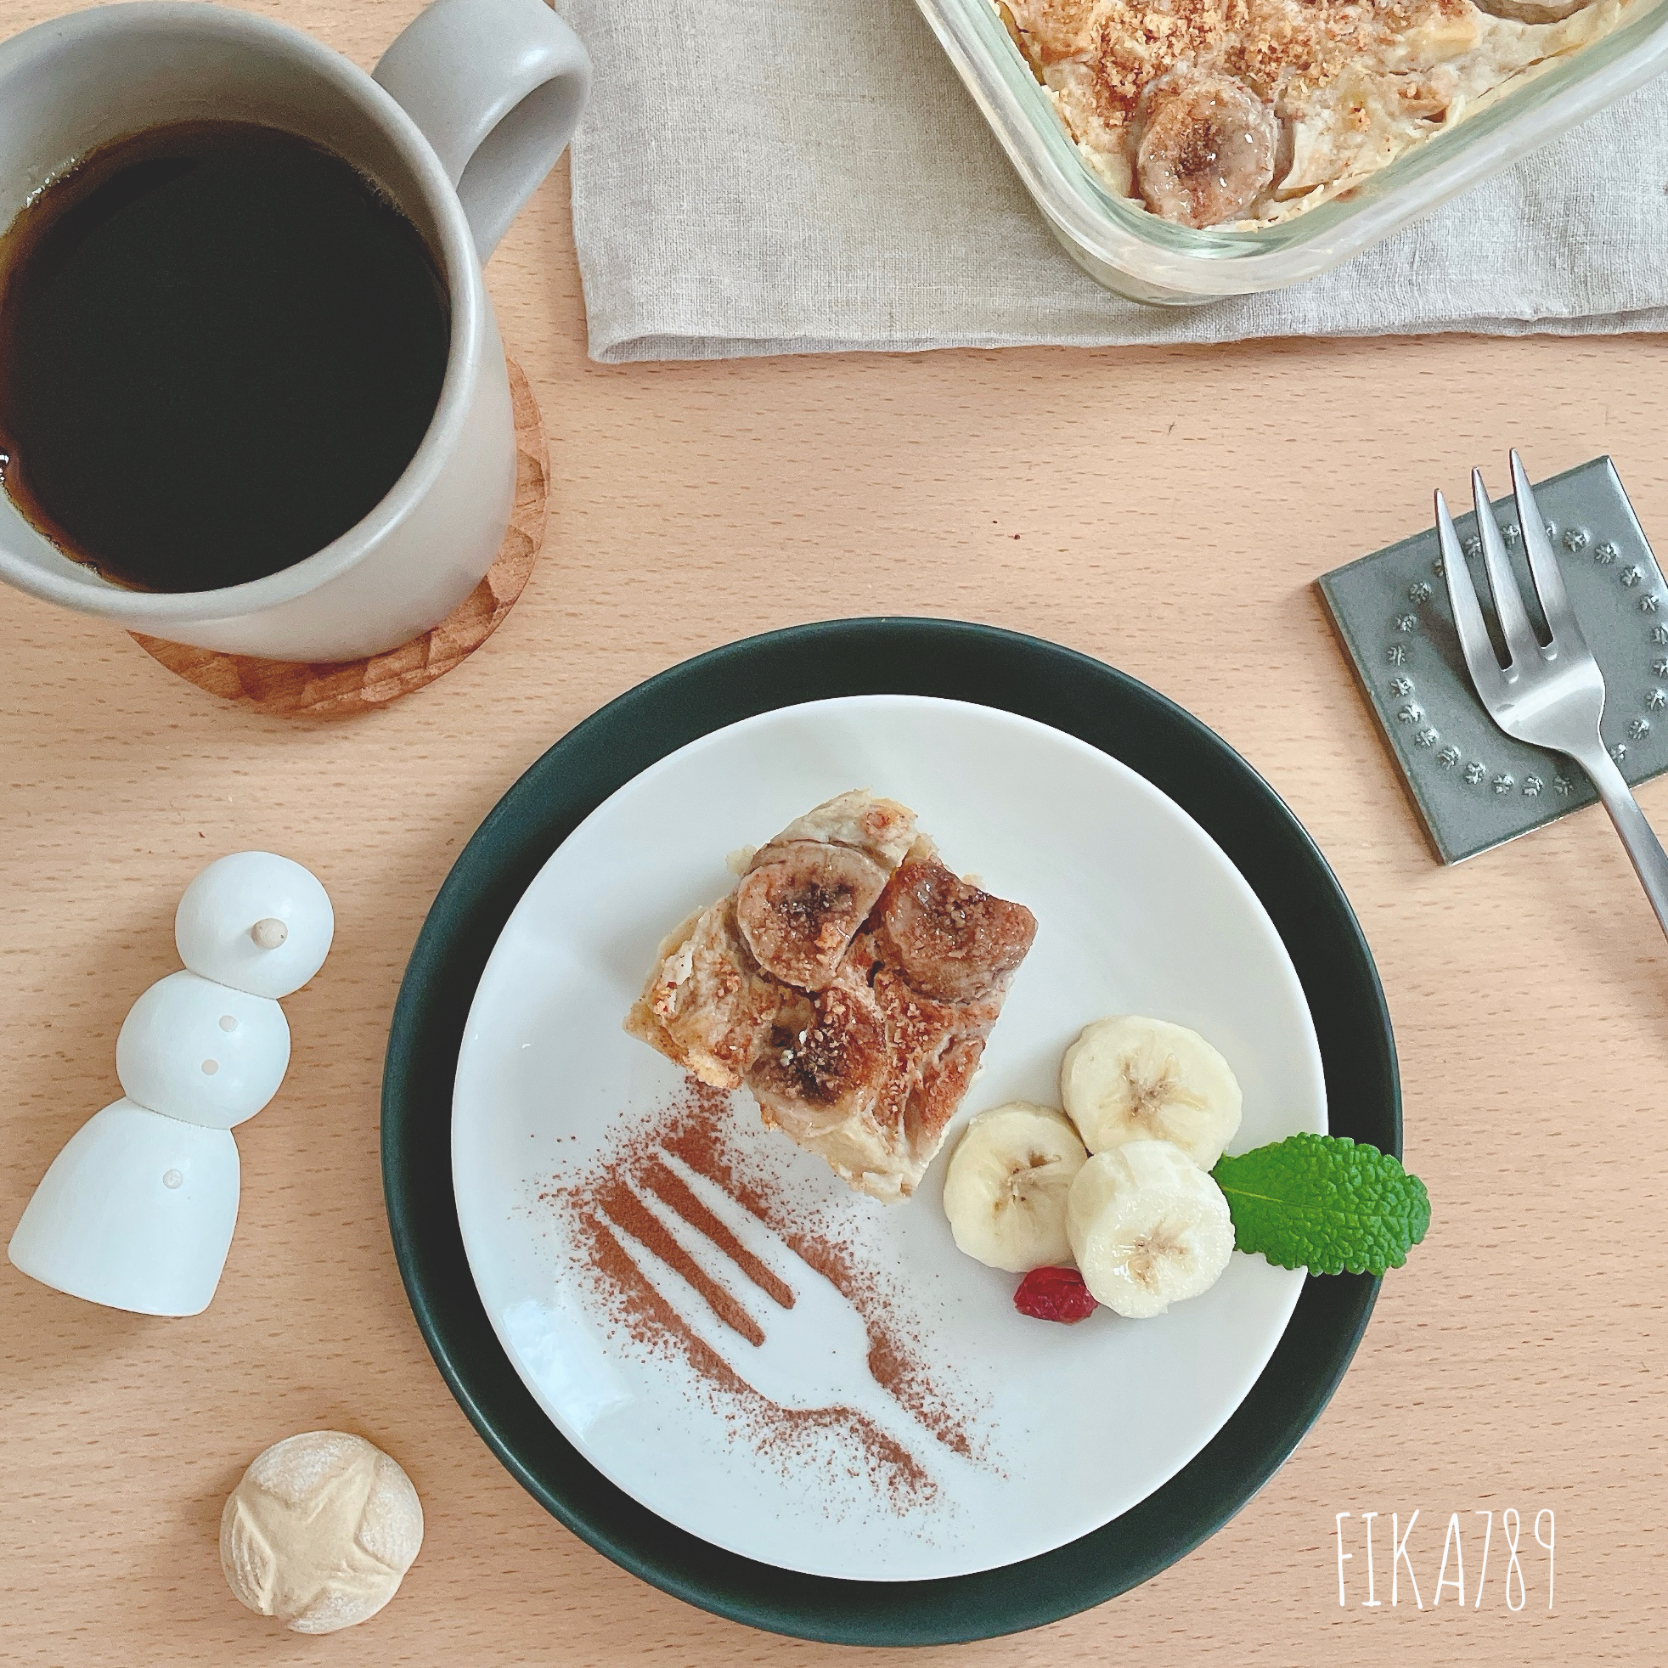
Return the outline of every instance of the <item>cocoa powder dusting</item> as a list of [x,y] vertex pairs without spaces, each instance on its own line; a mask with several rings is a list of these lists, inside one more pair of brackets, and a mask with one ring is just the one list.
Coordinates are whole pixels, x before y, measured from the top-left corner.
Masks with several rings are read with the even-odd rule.
[[604,1315],[639,1348],[676,1354],[687,1362],[733,1433],[795,1477],[813,1457],[866,1480],[901,1514],[919,1508],[934,1499],[939,1488],[922,1459],[853,1408],[784,1409],[753,1390],[709,1347],[640,1272],[613,1230],[620,1228],[678,1271],[732,1331],[756,1346],[765,1336],[744,1307],[704,1272],[638,1195],[647,1192],[722,1250],[772,1302],[790,1308],[793,1294],[771,1270],[751,1254],[657,1153],[669,1151],[764,1222],[810,1267],[825,1276],[861,1314],[870,1340],[868,1364],[874,1380],[921,1424],[921,1452],[929,1457],[935,1441],[966,1460],[978,1458],[966,1419],[932,1380],[916,1330],[882,1275],[865,1265],[854,1248],[805,1223],[778,1188],[744,1159],[732,1137],[736,1114],[728,1093],[688,1078],[669,1104],[623,1128],[585,1176],[555,1180],[539,1198],[568,1214],[576,1248],[594,1277],[591,1283]]
[[869,1366],[878,1383],[922,1422],[935,1438],[956,1453],[971,1458],[974,1448],[964,1421],[935,1386],[917,1349],[912,1349],[907,1320],[877,1275],[858,1266],[853,1251],[803,1229],[777,1193],[745,1175],[727,1133],[734,1115],[728,1095],[689,1078],[658,1143],[725,1190],[774,1230],[804,1261],[831,1281],[863,1316],[871,1342]]
[[646,1176],[647,1185],[678,1215],[701,1232],[736,1263],[753,1283],[784,1308],[793,1307],[794,1297],[784,1282],[740,1243],[728,1227],[715,1216],[694,1194],[682,1179],[661,1165],[655,1165]]
[[622,1179],[607,1179],[598,1191],[597,1202],[604,1216],[674,1269],[700,1294],[720,1320],[756,1346],[764,1341],[764,1333],[742,1306],[721,1286],[712,1281]]

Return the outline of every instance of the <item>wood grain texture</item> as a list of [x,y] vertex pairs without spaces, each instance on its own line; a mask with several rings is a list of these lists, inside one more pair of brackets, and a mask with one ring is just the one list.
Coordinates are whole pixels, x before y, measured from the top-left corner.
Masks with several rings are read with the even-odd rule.
[[510,523],[494,563],[463,602],[428,632],[385,653],[343,663],[288,662],[204,650],[139,633],[130,634],[159,663],[210,695],[274,716],[320,719],[353,717],[425,689],[460,664],[495,632],[524,590],[543,540],[547,517],[548,455],[537,402],[524,372],[512,361],[508,364],[516,449],[516,483]]
[[[59,1145],[115,1092],[113,1039],[134,996],[175,965],[169,923],[182,886],[210,855],[260,845],[307,862],[333,893],[339,934],[325,973],[288,1003],[296,1056],[279,1099],[242,1130],[243,1211],[220,1294],[200,1318],[155,1322],[73,1302],[0,1265],[0,1655],[8,1663],[124,1668],[155,1664],[677,1664],[697,1668],[906,1659],[779,1640],[701,1614],[636,1582],[561,1529],[497,1465],[446,1392],[406,1308],[383,1217],[376,1140],[381,1049],[403,965],[428,904],[463,842],[517,772],[597,705],[674,661],[746,633],[819,617],[881,611],[968,617],[1034,632],[1107,659],[1189,707],[1252,760],[1309,827],[1355,903],[1386,983],[1405,1072],[1408,1154],[1436,1205],[1431,1237],[1388,1286],[1351,1374],[1297,1455],[1237,1519],[1185,1561],[1122,1600],[1032,1635],[908,1659],[1017,1668],[1097,1668],[1127,1659],[1239,1668],[1658,1663],[1668,1658],[1656,1549],[1668,1425],[1661,1085],[1668,1080],[1668,951],[1607,823],[1592,810],[1449,872],[1432,863],[1310,586],[1316,574],[1426,524],[1432,486],[1463,494],[1465,469],[1519,445],[1536,476],[1613,453],[1645,526],[1668,542],[1668,343],[1652,338],[1302,342],[1175,350],[982,352],[606,368],[588,364],[563,181],[552,179],[503,243],[489,273],[506,339],[536,388],[551,438],[552,516],[544,556],[504,627],[432,692],[343,726],[303,726],[203,698],[110,628],[4,591],[0,819],[0,1227],[7,1231]],[[240,1609],[218,1573],[214,1532],[221,1501],[251,1457],[276,1438],[321,1424],[362,1432],[399,1458],[423,1495],[429,1536],[400,1596],[375,1620],[334,1641],[293,1637]],[[1498,1528],[1481,1610],[1430,1602],[1449,1513],[1557,1511],[1557,1609],[1547,1614],[1543,1556],[1524,1527],[1528,1604],[1507,1612]],[[274,0],[265,7],[368,65],[416,9],[415,0]],[[1361,1543],[1339,1608],[1332,1531],[1336,1512],[1378,1511],[1378,1608],[1367,1609]],[[1388,1604],[1387,1514],[1421,1511],[1410,1549],[1426,1608]],[[66,9],[52,0],[11,0],[8,30]],[[1668,785],[1641,795],[1659,827],[1668,826]],[[1085,1441],[1118,1437],[1112,1396]]]

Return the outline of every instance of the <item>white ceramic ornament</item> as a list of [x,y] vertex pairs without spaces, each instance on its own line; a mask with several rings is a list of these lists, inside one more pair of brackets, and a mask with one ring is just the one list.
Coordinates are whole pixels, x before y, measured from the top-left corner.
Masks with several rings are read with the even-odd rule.
[[99,1112],[64,1146],[35,1191],[9,1243],[8,1257],[22,1272],[48,1285],[107,1306],[156,1315],[191,1315],[206,1309],[223,1270],[237,1216],[240,1166],[231,1127],[258,1113],[278,1090],[291,1053],[288,1023],[275,998],[300,988],[322,966],[333,936],[333,912],[321,883],[301,865],[271,853],[242,851],[210,863],[187,888],[176,916],[176,943],[188,968],[159,980],[134,1003],[117,1039],[115,1064],[126,1097]]
[[144,1313],[186,1315],[200,1312],[212,1298],[230,1241],[237,1212],[240,1167],[237,1146],[229,1132],[162,1116],[123,1098],[99,1112],[68,1141],[38,1186],[9,1249],[10,1260],[25,1273],[70,1294],[110,1306]]
[[116,1070],[126,1095],[140,1105],[206,1126],[229,1129],[261,1111],[278,1091],[289,1061],[290,1039],[287,1022],[277,1001],[235,990],[190,971],[179,971],[157,982],[137,1000],[124,1022],[116,1043]]
[[333,939],[333,911],[323,885],[303,866],[269,853],[252,851],[230,854],[209,865],[188,886],[176,911],[175,940],[182,963],[193,973],[258,997],[278,999],[303,987],[322,966]]

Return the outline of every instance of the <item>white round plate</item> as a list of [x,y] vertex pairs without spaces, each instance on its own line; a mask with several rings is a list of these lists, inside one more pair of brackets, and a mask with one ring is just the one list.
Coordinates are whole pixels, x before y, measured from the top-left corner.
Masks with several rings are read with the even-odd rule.
[[1258,898],[1217,846],[1174,802],[1122,764],[1077,739],[1008,712],[932,698],[866,695],[775,710],[712,733],[657,762],[600,805],[549,858],[509,919],[477,988],[458,1063],[453,1100],[453,1163],[458,1219],[475,1284],[509,1360],[556,1427],[612,1482],[665,1520],[730,1551],[786,1569],[849,1579],[909,1581],[965,1574],[1022,1560],[1082,1537],[1163,1486],[1220,1430],[1267,1363],[1295,1306],[1304,1276],[1237,1252],[1215,1288],[1153,1320],[1125,1321],[1104,1310],[1076,1327],[1029,1320],[1011,1306],[1016,1281],[957,1252],[941,1209],[942,1152],[912,1201],[887,1207],[855,1192],[734,1097],[735,1143],[904,1292],[914,1339],[970,1412],[975,1458],[954,1455],[927,1434],[913,1451],[934,1486],[901,1504],[856,1464],[785,1465],[715,1407],[684,1360],[643,1346],[615,1325],[549,1192],[597,1161],[627,1121],[649,1118],[679,1090],[678,1070],[620,1028],[666,932],[734,884],[724,860],[835,793],[862,786],[910,804],[952,868],[1033,909],[1040,927],[957,1120],[1016,1097],[1055,1105],[1061,1054],[1086,1023],[1113,1012],[1145,1013],[1197,1028],[1227,1056],[1245,1092],[1235,1153],[1327,1124],[1321,1061],[1298,977]]

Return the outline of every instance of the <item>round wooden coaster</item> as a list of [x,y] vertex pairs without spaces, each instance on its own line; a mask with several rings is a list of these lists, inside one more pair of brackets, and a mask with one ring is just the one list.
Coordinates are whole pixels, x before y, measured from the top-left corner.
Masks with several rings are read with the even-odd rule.
[[516,490],[510,525],[494,563],[468,597],[444,620],[420,637],[385,653],[345,663],[298,663],[219,653],[137,633],[131,634],[144,650],[174,673],[210,693],[261,712],[285,716],[348,717],[423,689],[455,667],[490,637],[518,599],[530,575],[544,536],[548,485],[547,446],[538,405],[523,371],[512,361],[508,364],[517,452]]

